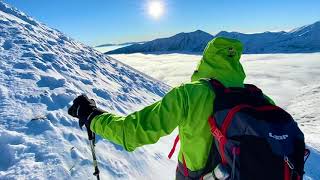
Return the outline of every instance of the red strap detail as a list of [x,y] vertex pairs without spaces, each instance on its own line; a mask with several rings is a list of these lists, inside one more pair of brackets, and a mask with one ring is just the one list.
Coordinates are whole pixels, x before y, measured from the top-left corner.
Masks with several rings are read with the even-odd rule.
[[301,180],[301,176],[299,175],[297,175],[297,180]]
[[280,108],[276,106],[272,106],[268,105],[268,106],[255,107],[248,105],[244,104],[240,104],[231,109],[228,113],[222,125],[221,130],[223,135],[226,136],[227,130],[229,127],[235,114],[240,111],[240,110],[245,108],[249,108],[253,109],[257,111],[267,111],[276,110]]
[[310,152],[310,150],[309,149],[305,149],[304,154],[306,157]]
[[222,131],[222,132],[225,136],[228,127],[230,126],[232,119],[235,114],[236,113],[242,109],[243,108],[251,107],[249,105],[245,105],[241,104],[241,105],[236,106],[229,111],[221,127]]
[[217,127],[216,122],[213,116],[210,116],[208,119],[211,130],[212,135],[216,138],[219,143],[219,148],[222,164],[227,164],[227,161],[225,155],[224,149],[227,142],[227,137],[226,139],[227,131],[227,130],[229,127],[235,114],[240,111],[240,110],[245,108],[249,108],[253,109],[257,111],[268,111],[280,109],[279,107],[275,106],[267,106],[255,107],[248,105],[244,104],[240,104],[231,109],[228,113],[222,125],[221,130]]
[[290,170],[288,165],[284,160],[284,180],[290,180]]
[[210,81],[213,86],[216,87],[220,88],[221,89],[225,89],[224,85],[219,81],[215,79],[211,79]]
[[186,177],[189,177],[189,175],[186,163],[184,156],[184,155],[182,152],[183,166],[184,170],[183,168],[184,172],[184,176]]
[[173,147],[172,148],[169,154],[168,153],[168,157],[170,160],[175,151],[177,144],[179,141],[179,135],[177,135],[174,141]]
[[209,124],[211,128],[211,132],[219,142],[220,142],[223,137],[224,139],[224,136],[219,129],[216,124],[216,122],[213,116],[210,116],[208,120]]
[[221,132],[217,126],[214,117],[210,116],[208,120],[209,122],[209,124],[211,128],[211,132],[212,134],[216,139],[219,143],[219,148],[222,164],[227,164],[227,162],[224,151],[225,144],[227,143],[227,139],[226,138]]
[[233,147],[232,150],[233,154],[236,155],[240,155],[240,147]]
[[233,91],[231,89],[227,88],[225,88],[224,91],[224,93],[231,93]]

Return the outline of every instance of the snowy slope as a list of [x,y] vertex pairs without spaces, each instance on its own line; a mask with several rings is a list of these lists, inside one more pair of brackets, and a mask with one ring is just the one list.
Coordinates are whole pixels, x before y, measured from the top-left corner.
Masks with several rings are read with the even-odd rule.
[[320,52],[320,21],[313,24],[297,28],[289,32],[279,31],[281,32],[265,32],[261,33],[247,34],[236,32],[230,32],[222,31],[213,36],[205,32],[199,30],[191,33],[180,33],[171,37],[158,39],[138,45],[132,45],[107,52],[107,54],[127,54],[140,52],[141,53],[172,53],[176,52],[183,53],[187,52],[190,53],[202,53],[208,41],[215,37],[227,37],[237,39],[244,43],[244,53],[249,54],[274,53],[297,53]]
[[[247,74],[246,82],[255,84],[259,87],[279,105],[289,111],[298,122],[300,127],[305,134],[305,138],[308,145],[312,151],[311,155],[306,165],[306,179],[311,179],[320,180],[320,87],[320,53],[309,53],[307,54],[275,54],[243,55],[241,59],[242,63]],[[136,54],[132,54],[110,55],[137,69],[169,84],[173,86],[177,86],[184,82],[189,82],[192,74],[202,56],[199,55],[175,54],[163,54],[159,55],[134,53]]]
[[317,84],[313,85],[302,88],[300,92],[291,102],[288,107],[288,111],[292,113],[292,114],[296,119],[299,123],[300,127],[305,134],[305,138],[309,145],[309,146],[313,147],[319,151],[313,151],[312,157],[309,160],[306,167],[306,171],[310,177],[314,177],[314,179],[320,179],[320,130],[320,108],[319,104],[320,100],[320,83]]
[[315,85],[307,86],[302,88],[299,93],[290,103],[288,107],[288,108],[297,119],[299,122],[303,131],[306,132],[306,138],[310,145],[320,150],[320,139],[319,135],[320,125],[319,121],[320,113],[320,109],[319,105],[320,99],[320,83]]
[[[159,99],[170,87],[123,64],[67,37],[58,31],[47,27],[0,1],[0,179],[94,179],[92,173],[91,156],[85,131],[79,130],[77,121],[66,114],[66,110],[73,98],[82,93],[86,93],[92,98],[97,99],[99,106],[106,110],[119,114],[127,114]],[[97,143],[97,153],[102,179],[152,179],[173,178],[176,164],[175,160],[167,160],[166,155],[171,145],[171,141],[161,139],[159,144],[137,149],[134,153],[127,153],[120,147],[105,140],[99,139]]]

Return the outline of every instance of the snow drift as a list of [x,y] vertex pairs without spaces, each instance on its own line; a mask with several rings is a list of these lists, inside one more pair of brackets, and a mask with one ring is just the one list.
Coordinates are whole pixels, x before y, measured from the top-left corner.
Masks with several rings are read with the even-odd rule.
[[[71,39],[58,31],[47,27],[14,8],[7,5],[0,1],[0,157],[0,179],[91,179],[93,171],[90,151],[88,147],[86,132],[79,130],[77,121],[66,114],[67,106],[77,95],[84,93],[98,101],[99,106],[106,110],[119,114],[125,114],[138,109],[159,99],[169,88],[168,86],[88,47]],[[102,179],[156,179],[161,175],[174,178],[175,161],[163,160],[170,147],[163,140],[157,145],[141,148],[132,153],[127,153],[120,147],[105,140],[98,139],[97,146],[97,153]],[[167,170],[172,168],[172,172]]]

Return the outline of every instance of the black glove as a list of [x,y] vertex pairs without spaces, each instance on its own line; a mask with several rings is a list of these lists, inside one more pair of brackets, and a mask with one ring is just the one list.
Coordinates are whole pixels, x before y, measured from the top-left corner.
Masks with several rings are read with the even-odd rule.
[[82,130],[83,125],[85,125],[87,129],[87,131],[91,131],[90,128],[90,124],[93,118],[96,116],[104,113],[104,111],[96,107],[96,104],[94,100],[93,99],[89,99],[86,95],[81,95],[74,99],[73,104],[68,110],[68,114],[79,119],[79,125]]

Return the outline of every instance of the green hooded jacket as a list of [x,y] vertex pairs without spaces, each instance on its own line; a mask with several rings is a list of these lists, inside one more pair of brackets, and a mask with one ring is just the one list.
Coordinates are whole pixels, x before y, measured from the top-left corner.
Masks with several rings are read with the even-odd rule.
[[205,167],[213,139],[210,130],[208,122],[208,117],[213,114],[213,106],[215,95],[207,80],[201,80],[204,78],[214,78],[220,81],[227,87],[243,87],[243,83],[245,78],[245,73],[242,66],[239,62],[243,48],[242,44],[236,40],[224,38],[216,38],[209,42],[204,52],[201,60],[191,79],[192,83],[187,83],[173,89],[168,93],[159,101],[127,116],[119,116],[109,113],[105,113],[94,118],[91,124],[91,130],[102,137],[122,146],[128,151],[132,151],[136,148],[143,145],[156,143],[160,137],[170,134],[175,128],[179,128],[180,145],[179,160],[182,163],[182,153],[184,156],[186,164],[189,170],[194,171],[200,170]]

